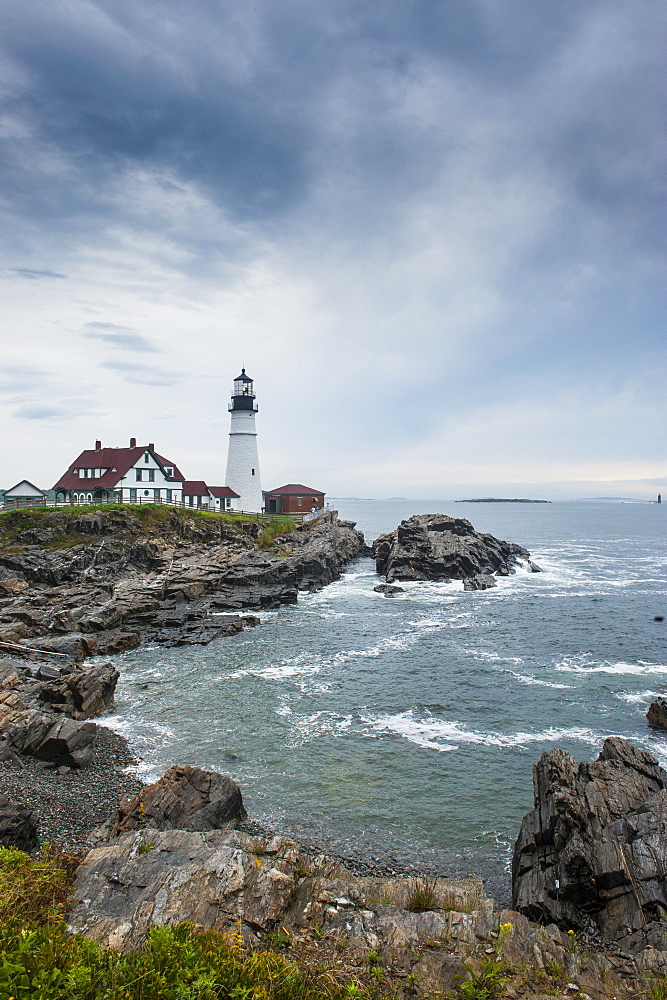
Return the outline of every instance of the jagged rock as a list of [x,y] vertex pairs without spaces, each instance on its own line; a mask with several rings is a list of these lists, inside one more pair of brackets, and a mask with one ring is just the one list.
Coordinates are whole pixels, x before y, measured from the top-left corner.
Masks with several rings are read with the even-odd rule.
[[35,813],[28,808],[16,804],[0,792],[0,845],[4,847],[14,847],[27,852],[31,851],[38,846],[38,826]]
[[[415,885],[412,879],[355,877],[330,858],[306,856],[294,843],[279,837],[267,840],[236,831],[144,830],[128,833],[91,851],[78,871],[74,889],[75,905],[69,917],[69,929],[127,953],[140,947],[152,926],[190,921],[200,928],[240,933],[248,945],[261,946],[262,935],[280,926],[297,942],[324,938],[345,950],[346,963],[366,966],[372,948],[379,962],[403,976],[411,975],[419,991],[430,995],[453,989],[468,966],[479,970],[498,945],[500,924],[510,924],[510,935],[503,938],[501,955],[510,967],[538,972],[545,989],[550,983],[548,970],[597,997],[638,995],[636,978],[627,986],[604,955],[575,953],[567,935],[554,926],[541,928],[514,911],[495,912],[478,879],[437,879],[428,882],[434,894],[433,909],[414,913],[408,908]],[[623,974],[637,977],[636,963],[623,959]],[[659,952],[650,956],[656,970],[661,970]],[[521,990],[521,996],[536,996]]]
[[570,754],[558,749],[545,753],[534,767],[535,809],[524,817],[513,857],[513,907],[534,920],[557,923],[562,928],[595,932],[604,939],[616,942],[625,950],[636,952],[648,947],[667,951],[667,928],[663,917],[667,907],[667,774],[654,758],[619,737],[607,738],[596,762],[577,764]]
[[230,928],[239,920],[255,931],[272,929],[286,911],[294,890],[297,849],[290,841],[281,841],[257,858],[242,847],[252,845],[253,839],[236,833],[146,829],[124,834],[112,844],[93,848],[79,869],[73,895],[79,900],[69,916],[69,928],[126,952],[141,946],[149,927],[156,924],[175,924],[188,920],[201,927],[220,931]]
[[386,596],[392,596],[397,593],[404,593],[404,588],[386,583],[384,584],[377,585],[372,589],[376,592],[384,594]]
[[93,718],[109,710],[114,705],[114,696],[119,673],[111,663],[89,666],[73,671],[60,680],[48,682],[43,685],[39,694],[40,701],[55,707],[77,720]]
[[139,633],[135,631],[123,632],[112,633],[108,636],[98,633],[96,638],[98,646],[97,653],[102,656],[113,655],[137,648],[140,644],[141,640]]
[[479,574],[473,577],[464,579],[464,591],[476,591],[489,589],[496,586],[496,579],[491,575],[486,573],[484,574]]
[[529,553],[519,545],[502,541],[491,535],[476,532],[468,520],[437,514],[427,515],[416,515],[402,522],[395,531],[378,537],[373,544],[372,551],[378,573],[385,575],[388,583],[398,580],[422,580],[469,579],[482,575],[506,575],[512,572],[520,560],[529,560]]
[[108,830],[108,836],[113,838],[132,830],[148,828],[162,830],[174,828],[184,830],[221,830],[234,828],[247,816],[239,786],[228,776],[194,767],[172,766],[158,782],[144,788],[133,798],[120,806],[118,813]]
[[650,725],[656,728],[667,730],[667,698],[663,697],[658,697],[651,704],[646,714],[646,717]]
[[78,723],[70,719],[64,718],[50,728],[42,742],[32,751],[33,755],[41,760],[52,762],[57,766],[63,766],[80,768],[89,765],[92,761],[94,754],[93,742],[97,733],[97,727],[93,722]]

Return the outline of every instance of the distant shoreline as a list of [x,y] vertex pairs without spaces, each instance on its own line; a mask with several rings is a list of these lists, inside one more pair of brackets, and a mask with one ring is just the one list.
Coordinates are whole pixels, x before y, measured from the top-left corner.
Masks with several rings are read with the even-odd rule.
[[468,499],[456,500],[455,503],[536,503],[551,503],[552,501],[539,499],[509,498],[473,498]]

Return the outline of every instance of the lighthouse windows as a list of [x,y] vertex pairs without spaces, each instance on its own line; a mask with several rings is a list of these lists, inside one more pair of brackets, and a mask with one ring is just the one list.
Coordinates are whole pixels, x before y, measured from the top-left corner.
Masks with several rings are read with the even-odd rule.
[[255,476],[255,470],[254,467],[251,471],[252,476]]

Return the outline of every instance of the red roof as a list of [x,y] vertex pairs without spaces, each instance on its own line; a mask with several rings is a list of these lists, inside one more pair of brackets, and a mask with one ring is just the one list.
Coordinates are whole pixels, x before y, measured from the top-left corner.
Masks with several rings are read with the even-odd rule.
[[209,489],[204,481],[183,481],[183,495],[193,495],[200,496],[209,495]]
[[230,497],[231,498],[238,498],[240,495],[235,492],[230,488],[226,486],[221,487],[211,486],[207,488],[213,497],[220,498]]
[[[68,470],[53,487],[54,490],[63,489],[69,490],[78,489],[82,487],[89,488],[94,482],[95,488],[114,488],[133,466],[139,462],[145,452],[150,450],[147,446],[131,448],[108,448],[84,450],[72,464]],[[98,479],[81,479],[74,471],[82,468],[105,468],[109,470]],[[152,451],[153,455],[162,466],[174,467],[174,480],[182,480],[182,475],[174,463]]]
[[309,495],[307,494],[324,496],[325,494],[321,490],[312,489],[301,484],[288,484],[288,485],[272,490],[266,492],[266,496],[289,495]]

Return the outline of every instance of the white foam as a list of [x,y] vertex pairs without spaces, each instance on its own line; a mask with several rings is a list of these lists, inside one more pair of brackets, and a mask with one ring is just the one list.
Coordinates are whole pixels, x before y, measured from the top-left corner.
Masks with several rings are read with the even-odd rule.
[[655,692],[648,690],[640,692],[616,692],[615,697],[630,704],[636,704],[647,703],[657,696]]
[[612,663],[605,661],[596,665],[589,663],[579,663],[573,660],[566,660],[556,665],[556,670],[563,672],[569,672],[581,674],[591,674],[600,673],[614,675],[639,675],[662,674],[667,673],[667,664],[649,664],[643,661],[635,663],[620,662]]
[[378,733],[394,733],[423,748],[445,751],[457,749],[463,743],[502,747],[517,747],[537,742],[550,743],[566,740],[574,740],[596,745],[602,740],[602,736],[585,727],[552,727],[534,732],[519,732],[512,734],[502,734],[490,732],[479,732],[467,729],[458,722],[439,719],[430,716],[419,718],[415,717],[415,709],[389,716],[362,716],[362,720]]
[[510,674],[523,683],[530,685],[542,686],[555,689],[571,689],[572,685],[547,681],[546,680],[529,675],[518,673],[514,671],[509,671]]
[[504,656],[500,654],[481,649],[472,649],[468,648],[463,650],[467,654],[473,656],[477,659],[486,660],[491,662],[506,663],[510,663],[518,665],[524,662],[522,657]]

